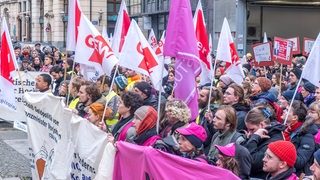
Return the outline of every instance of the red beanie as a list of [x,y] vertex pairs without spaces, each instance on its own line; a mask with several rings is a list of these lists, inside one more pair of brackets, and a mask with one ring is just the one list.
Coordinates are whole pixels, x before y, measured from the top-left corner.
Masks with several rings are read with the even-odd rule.
[[273,142],[268,145],[269,150],[273,152],[280,160],[284,161],[289,165],[287,166],[293,167],[296,161],[296,159],[297,153],[294,145],[289,141],[280,140],[278,141]]
[[267,92],[271,87],[271,80],[265,77],[260,77],[258,78],[257,79],[258,84],[260,87],[262,92]]

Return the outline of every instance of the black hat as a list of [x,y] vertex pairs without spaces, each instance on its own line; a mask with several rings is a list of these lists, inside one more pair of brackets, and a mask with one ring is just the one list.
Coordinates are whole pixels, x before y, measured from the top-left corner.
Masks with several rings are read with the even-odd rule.
[[143,81],[139,82],[136,82],[134,86],[134,87],[138,89],[142,92],[148,97],[151,95],[151,91],[152,89],[151,85],[147,82]]
[[39,46],[37,45],[41,46],[41,44],[40,43],[36,43],[35,46]]
[[294,68],[290,71],[299,79],[300,79],[302,72],[302,70],[298,68]]
[[308,82],[305,82],[303,86],[305,90],[311,93],[314,93],[315,91],[315,87],[312,83]]
[[287,90],[285,91],[281,94],[287,101],[288,101],[292,100],[294,94],[294,90]]
[[21,62],[26,62],[30,63],[30,60],[25,58],[21,60],[23,61]]

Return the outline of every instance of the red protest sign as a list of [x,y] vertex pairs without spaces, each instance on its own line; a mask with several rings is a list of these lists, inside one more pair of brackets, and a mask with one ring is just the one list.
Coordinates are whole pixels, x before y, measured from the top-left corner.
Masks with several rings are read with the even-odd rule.
[[315,41],[314,39],[304,37],[303,44],[303,49],[302,54],[305,56],[309,56],[309,54]]
[[299,37],[292,37],[294,38],[289,38],[287,39],[293,42],[292,53],[293,55],[298,54],[300,54],[300,42]]
[[252,50],[254,57],[254,64],[256,67],[265,66],[269,66],[274,64],[274,62],[272,60],[272,50],[270,41],[265,43],[261,43],[255,44],[252,45]]
[[278,37],[274,37],[273,57],[273,60],[282,64],[291,65],[292,59],[292,50],[293,42],[287,39],[280,38]]

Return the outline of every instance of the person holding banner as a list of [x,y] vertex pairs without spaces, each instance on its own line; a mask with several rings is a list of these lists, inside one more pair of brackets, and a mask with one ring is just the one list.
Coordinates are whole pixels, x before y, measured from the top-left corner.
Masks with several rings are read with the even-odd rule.
[[134,113],[134,118],[133,123],[136,130],[136,134],[131,140],[136,144],[143,146],[152,146],[157,142],[155,141],[161,140],[161,136],[157,135],[156,126],[158,115],[157,116],[157,111],[151,106],[140,106]]
[[143,101],[140,95],[135,92],[131,91],[123,91],[121,95],[120,94],[120,99],[118,105],[118,113],[119,113],[121,117],[112,130],[112,132],[108,134],[108,141],[114,143],[112,142],[121,141],[128,141],[133,138],[134,135],[135,137],[136,131],[134,127],[133,128],[134,123],[132,122],[134,119],[134,114],[137,109],[142,106],[143,102]]
[[101,120],[104,113],[104,121],[109,118],[110,118],[112,111],[108,106],[106,109],[106,111],[104,111],[105,107],[105,105],[98,103],[94,103],[89,106],[88,114],[88,118],[87,118],[90,122],[99,127],[100,125]]
[[197,123],[192,122],[187,126],[183,128],[179,128],[176,130],[179,134],[178,142],[179,146],[179,150],[182,154],[183,157],[195,160],[206,163],[208,163],[208,161],[206,157],[203,153],[204,148],[203,143],[206,140],[207,136],[205,129],[201,126],[196,124]]

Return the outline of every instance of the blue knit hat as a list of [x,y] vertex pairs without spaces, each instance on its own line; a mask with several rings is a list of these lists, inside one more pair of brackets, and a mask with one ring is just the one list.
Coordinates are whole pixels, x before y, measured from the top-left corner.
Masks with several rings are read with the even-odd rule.
[[122,91],[127,87],[128,83],[127,79],[125,78],[127,77],[120,75],[122,76],[117,76],[114,81],[117,87]]

